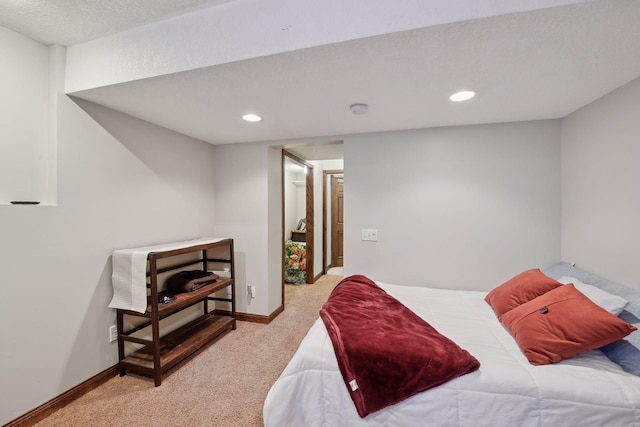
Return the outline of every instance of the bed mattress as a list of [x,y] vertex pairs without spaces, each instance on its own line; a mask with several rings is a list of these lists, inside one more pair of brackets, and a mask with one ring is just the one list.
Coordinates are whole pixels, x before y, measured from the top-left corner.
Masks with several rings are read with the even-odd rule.
[[266,427],[307,426],[531,426],[546,427],[569,426],[640,426],[640,377],[627,373],[596,349],[552,365],[534,366],[529,363],[510,334],[498,321],[490,306],[484,300],[485,292],[445,290],[376,283],[443,334],[468,351],[480,361],[480,369],[362,418],[358,415],[344,383],[329,336],[322,321],[318,319],[311,328],[294,356],[268,394],[264,407],[264,422]]

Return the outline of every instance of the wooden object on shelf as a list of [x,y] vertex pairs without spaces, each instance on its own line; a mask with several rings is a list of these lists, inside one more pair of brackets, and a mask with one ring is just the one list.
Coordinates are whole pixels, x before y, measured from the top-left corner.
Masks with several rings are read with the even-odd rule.
[[[150,252],[147,258],[149,295],[147,299],[148,303],[144,313],[129,310],[117,309],[118,348],[120,376],[125,375],[127,371],[154,378],[155,386],[161,385],[162,377],[165,372],[192,355],[199,349],[223,333],[236,328],[235,301],[235,280],[233,239],[224,239],[212,243],[196,244],[192,246],[171,250]],[[187,267],[200,264],[203,271],[208,271],[213,268],[229,270],[229,277],[220,277],[214,283],[208,284],[192,292],[175,293],[161,290],[157,275],[162,273],[183,270]],[[196,304],[202,305],[202,313],[199,317],[169,333],[161,336],[159,321]],[[197,252],[201,254],[197,260],[173,263],[164,260],[160,266],[158,261]],[[208,301],[221,301],[230,303],[232,309],[218,312],[209,310]],[[148,319],[141,324],[124,330],[124,316],[130,316]],[[125,356],[125,342],[137,343],[144,347]],[[133,334],[151,326],[151,339],[139,338]],[[230,298],[217,297],[213,294],[226,288],[230,288]],[[175,299],[167,303],[159,302],[167,295],[175,296]],[[215,252],[216,257],[209,257],[210,252]]]
[[306,242],[306,230],[291,230],[291,240],[295,242]]

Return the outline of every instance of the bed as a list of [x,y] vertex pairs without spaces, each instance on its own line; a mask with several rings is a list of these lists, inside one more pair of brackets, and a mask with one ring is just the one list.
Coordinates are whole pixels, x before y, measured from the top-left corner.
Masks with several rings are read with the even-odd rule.
[[[359,413],[338,359],[325,323],[321,317],[312,326],[290,362],[269,392],[264,405],[264,422],[266,427],[305,426],[520,426],[640,426],[640,367],[637,363],[640,352],[639,331],[635,331],[612,343],[609,357],[600,349],[589,350],[556,362],[540,365],[532,364],[510,332],[498,319],[495,311],[485,300],[487,292],[448,290],[405,286],[376,282],[379,287],[479,361],[479,369],[471,370],[424,391],[418,392],[398,402],[364,415]],[[626,322],[640,326],[640,294],[578,269],[566,263],[560,263],[543,271],[546,276],[556,279],[568,277],[625,298],[627,303],[617,318],[624,318]],[[618,344],[636,351],[623,362],[613,362]],[[552,313],[557,306],[550,306]]]

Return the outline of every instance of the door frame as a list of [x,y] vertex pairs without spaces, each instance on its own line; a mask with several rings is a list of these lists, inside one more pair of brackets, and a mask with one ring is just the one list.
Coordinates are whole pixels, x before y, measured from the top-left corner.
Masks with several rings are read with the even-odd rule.
[[[315,282],[315,278],[313,273],[314,269],[314,201],[313,192],[314,188],[313,171],[313,165],[301,158],[283,148],[281,160],[282,188],[282,220],[281,218],[283,234],[285,229],[284,218],[285,201],[284,198],[285,192],[284,167],[286,158],[299,164],[307,168],[306,179],[306,233],[307,269],[306,267],[307,283],[311,284]],[[281,252],[282,288],[283,302],[284,300],[284,286],[285,282],[284,277],[284,266],[285,260],[284,256],[285,250],[285,240],[282,235],[282,243]]]
[[328,177],[331,175],[344,175],[344,169],[339,170],[323,170],[323,204],[322,202],[323,210],[323,268],[322,270],[323,274],[326,274],[330,266],[327,262],[327,198],[328,194],[327,183]]

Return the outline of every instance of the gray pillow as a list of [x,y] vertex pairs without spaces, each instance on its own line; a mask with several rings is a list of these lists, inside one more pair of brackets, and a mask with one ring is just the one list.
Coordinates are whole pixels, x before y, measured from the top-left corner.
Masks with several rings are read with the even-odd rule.
[[574,277],[587,284],[592,285],[625,299],[629,302],[619,317],[627,322],[635,326],[639,329],[624,338],[601,348],[600,349],[608,358],[619,365],[626,371],[638,376],[640,376],[640,293],[624,286],[578,268],[566,262],[560,262],[550,267],[541,270],[548,276],[557,280],[564,276]]
[[592,285],[604,290],[612,294],[617,295],[629,301],[628,305],[624,309],[640,319],[640,291],[633,290],[623,285],[608,280],[589,272],[580,269],[566,262],[560,262],[548,268],[542,270],[546,275],[557,280],[563,276],[569,276],[574,277],[586,284]]
[[627,311],[623,311],[619,317],[627,322],[634,325],[638,330],[634,332],[622,339],[600,348],[601,351],[611,360],[618,364],[626,371],[638,376],[640,376],[640,319]]

